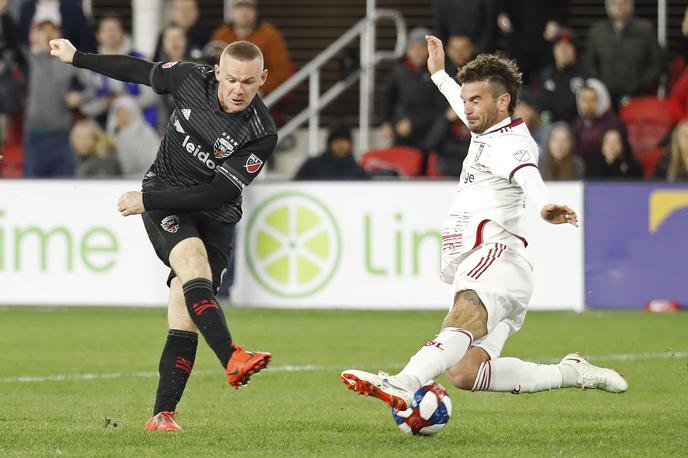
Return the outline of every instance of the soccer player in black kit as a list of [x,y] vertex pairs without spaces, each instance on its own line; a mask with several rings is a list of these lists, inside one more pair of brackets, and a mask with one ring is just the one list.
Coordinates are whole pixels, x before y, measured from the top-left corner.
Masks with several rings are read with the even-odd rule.
[[169,331],[159,364],[159,381],[153,415],[144,428],[148,430],[182,430],[173,418],[193,366],[200,332],[219,359],[231,386],[235,388],[248,383],[250,377],[266,367],[271,358],[271,353],[247,351],[233,343],[224,315],[215,298],[230,253],[234,227],[241,217],[241,191],[255,178],[274,149],[277,139],[275,125],[257,92],[268,76],[261,51],[253,44],[243,41],[232,43],[225,48],[216,68],[184,62],[155,63],[123,55],[98,55],[79,52],[67,39],[57,39],[50,42],[51,54],[64,62],[121,80],[150,86],[159,94],[173,94],[175,109],[168,123],[155,160],[143,179],[142,192],[126,192],[118,200],[118,209],[123,216],[142,214],[144,225],[157,255],[171,270],[168,280],[170,295],[168,310]]

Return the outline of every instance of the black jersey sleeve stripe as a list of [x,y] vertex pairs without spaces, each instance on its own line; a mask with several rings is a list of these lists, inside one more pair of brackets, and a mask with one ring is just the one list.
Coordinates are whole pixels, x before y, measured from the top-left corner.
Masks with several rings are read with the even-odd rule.
[[237,173],[229,170],[223,165],[217,169],[218,173],[222,174],[224,176],[231,182],[241,191],[243,191],[246,185],[239,177]]
[[256,118],[255,117],[251,117],[251,126],[256,137],[260,136],[260,131],[256,122]]
[[255,107],[253,107],[253,112],[258,125],[259,129],[261,133],[265,132],[265,128],[263,124],[260,116],[257,111]]

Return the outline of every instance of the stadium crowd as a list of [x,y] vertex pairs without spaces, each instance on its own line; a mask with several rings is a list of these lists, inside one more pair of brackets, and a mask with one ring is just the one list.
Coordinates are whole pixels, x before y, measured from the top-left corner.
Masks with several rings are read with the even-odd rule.
[[[481,52],[501,52],[517,61],[526,82],[513,116],[523,118],[540,147],[540,171],[546,180],[617,179],[688,181],[688,7],[683,20],[680,53],[672,57],[658,44],[653,24],[634,15],[632,0],[606,0],[607,17],[592,24],[583,43],[568,26],[568,0],[433,0],[434,24],[409,30],[405,58],[394,67],[378,90],[379,129],[389,147],[354,155],[351,129],[339,121],[330,128],[324,153],[306,160],[295,174],[295,179],[366,179],[380,175],[457,177],[470,142],[470,134],[436,89],[427,72],[425,34],[436,34],[446,46],[448,74],[456,75],[457,69]],[[78,49],[106,54],[124,54],[166,61],[191,60],[214,65],[225,44],[237,40],[250,40],[262,49],[270,76],[262,91],[263,97],[289,78],[296,71],[285,38],[274,25],[260,18],[257,0],[234,0],[229,8],[230,21],[211,31],[201,24],[197,0],[172,0],[167,3],[167,22],[158,35],[154,56],[145,56],[133,47],[120,16],[100,13],[97,23],[85,15],[78,0],[0,0],[0,137],[4,159],[0,164],[2,177],[118,177],[140,178],[155,157],[160,134],[173,108],[171,98],[157,95],[149,87],[116,81],[82,69],[63,65],[49,55],[48,40],[61,36],[70,39]],[[272,112],[278,123],[283,123],[289,112],[282,103]],[[499,37],[505,37],[505,49],[498,49]],[[385,161],[365,160],[384,156]]]

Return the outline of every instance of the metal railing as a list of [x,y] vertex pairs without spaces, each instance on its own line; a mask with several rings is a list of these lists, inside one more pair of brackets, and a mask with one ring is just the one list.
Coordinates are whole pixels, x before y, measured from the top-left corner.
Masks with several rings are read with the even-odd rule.
[[[366,17],[362,19],[275,90],[265,97],[264,102],[269,108],[306,79],[309,81],[308,107],[292,118],[279,129],[278,136],[283,138],[290,134],[308,120],[308,151],[311,156],[318,152],[318,140],[319,112],[338,96],[360,79],[361,83],[359,101],[359,139],[358,148],[362,153],[368,149],[370,120],[374,81],[374,68],[383,59],[397,59],[404,54],[406,45],[406,25],[402,15],[398,11],[389,9],[373,9],[369,5]],[[344,79],[336,83],[325,92],[320,95],[320,68],[353,40],[360,36],[360,67]],[[375,51],[375,25],[379,19],[392,19],[396,28],[396,43],[393,51]]]

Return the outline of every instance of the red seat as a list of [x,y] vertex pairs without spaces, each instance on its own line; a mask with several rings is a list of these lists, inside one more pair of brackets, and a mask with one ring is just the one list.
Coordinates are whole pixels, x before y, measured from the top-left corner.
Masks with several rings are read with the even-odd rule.
[[370,173],[374,173],[387,170],[391,170],[404,177],[415,177],[422,173],[423,154],[419,149],[403,146],[393,146],[388,148],[371,150],[362,155],[361,162],[363,168]]
[[626,105],[620,108],[620,118],[627,127],[629,140],[634,154],[638,161],[644,164],[646,157],[654,152],[658,144],[667,134],[680,118],[680,109],[675,103],[668,100],[661,100],[655,97],[644,96],[634,98]]
[[447,176],[437,169],[438,157],[437,153],[431,152],[428,157],[427,170],[427,177],[444,177]]
[[665,149],[660,147],[654,150],[649,154],[645,158],[642,163],[643,169],[643,176],[647,179],[652,178],[655,169],[657,165],[664,155],[665,153]]
[[7,129],[7,133],[4,145],[1,145],[0,155],[5,157],[0,163],[0,176],[7,178],[18,178],[23,176],[23,113],[12,116],[8,118]]

